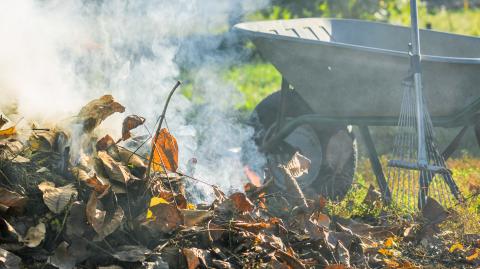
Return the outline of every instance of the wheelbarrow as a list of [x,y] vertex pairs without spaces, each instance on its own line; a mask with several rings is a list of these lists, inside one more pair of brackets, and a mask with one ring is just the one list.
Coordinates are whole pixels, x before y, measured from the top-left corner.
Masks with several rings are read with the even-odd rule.
[[[282,75],[281,90],[272,94],[258,104],[250,120],[255,129],[255,139],[261,150],[266,153],[270,171],[278,188],[285,189],[284,178],[277,165],[287,160],[297,151],[311,160],[310,172],[297,179],[303,191],[318,193],[337,199],[342,198],[351,187],[356,167],[356,142],[350,126],[358,126],[364,141],[373,170],[380,188],[389,190],[368,126],[397,126],[403,92],[401,83],[407,75],[410,64],[409,46],[410,38],[410,28],[382,23],[345,19],[308,18],[302,19],[238,23],[234,29],[251,40],[264,58],[271,62]],[[421,29],[420,33],[423,45],[422,62],[425,101],[435,127],[464,127],[441,154],[447,160],[458,147],[469,126],[474,126],[477,140],[480,144],[479,112],[480,108],[480,38]]]

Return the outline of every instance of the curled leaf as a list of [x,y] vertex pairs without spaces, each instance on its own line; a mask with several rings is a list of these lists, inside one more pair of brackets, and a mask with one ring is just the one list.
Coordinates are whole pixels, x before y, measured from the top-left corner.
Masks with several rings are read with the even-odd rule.
[[99,151],[97,155],[98,155],[98,158],[101,162],[102,163],[106,173],[111,180],[114,180],[119,182],[124,183],[129,181],[131,177],[130,173],[126,167],[123,164],[116,161],[105,151]]
[[124,120],[122,126],[122,140],[126,140],[130,138],[131,136],[130,130],[131,132],[131,130],[136,128],[141,125],[144,124],[145,120],[145,118],[135,115],[128,115]]
[[169,171],[176,172],[178,165],[178,147],[177,142],[175,137],[169,133],[167,129],[163,128],[158,135],[153,143],[153,147],[152,149],[154,153],[153,156],[153,170],[160,172],[165,172],[163,167]]
[[449,252],[452,253],[457,250],[463,250],[464,248],[464,247],[461,243],[457,242],[455,243],[449,248]]
[[84,106],[80,111],[77,116],[79,121],[83,126],[84,131],[91,132],[95,128],[104,120],[111,115],[117,112],[123,113],[126,109],[122,105],[117,102],[115,102],[113,96],[109,95],[105,95],[97,99],[93,100]]
[[65,186],[56,188],[53,182],[44,181],[37,186],[42,191],[43,195],[43,199],[46,206],[53,212],[57,214],[61,213],[66,207],[69,203],[73,199],[78,196],[77,190],[73,186],[73,184],[69,184]]

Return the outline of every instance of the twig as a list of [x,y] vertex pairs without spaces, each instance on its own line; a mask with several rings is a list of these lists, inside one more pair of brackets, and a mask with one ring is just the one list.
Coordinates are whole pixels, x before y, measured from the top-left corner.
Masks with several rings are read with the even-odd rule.
[[[154,136],[153,140],[153,144],[155,144],[155,143],[158,138],[164,119],[165,118],[167,109],[171,98],[174,93],[181,84],[181,83],[182,82],[178,81],[177,82],[173,88],[170,92],[165,103],[162,114],[160,116],[160,121]],[[154,154],[155,148],[153,148],[150,155],[147,171],[146,177],[148,178],[150,175],[151,166]]]

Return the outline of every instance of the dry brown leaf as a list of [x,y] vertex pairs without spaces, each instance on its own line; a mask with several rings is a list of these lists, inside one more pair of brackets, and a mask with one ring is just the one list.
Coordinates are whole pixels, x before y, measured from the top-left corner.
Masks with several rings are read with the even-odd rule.
[[99,151],[107,151],[107,149],[116,144],[112,137],[108,134],[104,136],[104,137],[97,141],[96,146],[96,150]]
[[260,176],[256,173],[254,172],[256,171],[251,170],[249,166],[244,166],[244,172],[248,179],[249,179],[251,184],[256,187],[260,187],[262,184],[261,185],[261,180]]
[[166,128],[163,128],[153,142],[152,150],[154,151],[153,158],[153,171],[164,172],[164,166],[167,171],[176,172],[178,165],[178,147],[176,139],[173,135],[170,134]]
[[213,211],[207,210],[194,210],[182,209],[181,212],[183,216],[184,224],[185,226],[190,227],[194,226],[201,223],[210,218],[214,215]]
[[43,195],[43,199],[46,206],[53,212],[57,214],[61,213],[71,201],[73,202],[75,198],[76,198],[78,194],[77,190],[73,186],[73,184],[69,184],[65,186],[56,188],[53,182],[44,181],[37,186],[42,191]]
[[116,161],[105,151],[100,151],[96,154],[101,162],[102,163],[106,173],[111,180],[114,180],[119,182],[124,183],[129,181],[131,177],[130,173],[126,167],[122,164]]
[[312,215],[310,219],[312,222],[325,228],[328,229],[330,225],[331,220],[330,219],[328,216],[328,215],[320,213],[316,213]]
[[123,113],[126,109],[122,105],[114,101],[113,96],[109,95],[105,95],[97,99],[93,100],[84,106],[80,111],[77,116],[79,121],[83,126],[84,131],[90,132],[96,127],[104,120],[111,115],[117,112]]
[[130,131],[134,129],[143,124],[144,124],[145,120],[145,118],[135,115],[128,115],[124,120],[122,126],[122,140],[126,140],[130,138],[132,136],[131,135]]
[[17,269],[22,268],[21,263],[21,258],[6,250],[2,248],[0,248],[0,268],[11,269]]
[[35,226],[28,229],[26,234],[22,241],[24,242],[27,247],[33,248],[38,246],[44,240],[46,232],[46,227],[44,223],[39,223],[39,224]]
[[198,268],[201,264],[206,265],[205,258],[205,254],[203,250],[195,248],[185,248],[181,250],[186,260],[188,269],[194,269]]
[[22,213],[28,200],[27,198],[15,192],[0,187],[0,211],[4,211],[5,212],[11,208],[15,213]]
[[87,203],[86,208],[86,215],[88,223],[90,223],[97,234],[94,240],[101,240],[112,233],[118,229],[122,222],[124,217],[124,213],[123,209],[119,206],[116,208],[112,218],[106,220],[107,212],[96,207],[101,205],[97,196],[96,192],[92,192]]
[[183,222],[182,215],[178,209],[175,205],[171,204],[160,203],[160,204],[150,208],[154,217],[155,229],[159,230],[160,232],[167,233],[171,232],[177,229]]
[[247,198],[245,194],[238,192],[233,194],[228,198],[233,202],[233,203],[235,207],[238,211],[243,213],[247,212],[251,212],[254,208],[254,206],[252,202]]

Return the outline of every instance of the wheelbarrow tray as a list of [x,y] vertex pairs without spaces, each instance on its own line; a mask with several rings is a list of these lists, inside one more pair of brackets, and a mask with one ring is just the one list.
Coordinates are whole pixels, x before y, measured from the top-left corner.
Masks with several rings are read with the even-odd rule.
[[[328,117],[343,118],[353,117],[378,119],[387,118],[394,119],[398,117],[403,93],[402,82],[408,75],[409,65],[408,44],[410,40],[410,31],[408,27],[356,20],[315,18],[241,23],[235,26],[237,30],[252,40],[264,58],[271,62],[317,114]],[[421,30],[422,54],[422,65],[424,81],[424,92],[428,108],[432,117],[451,117],[463,113],[475,113],[480,102],[480,38],[426,30]]]

